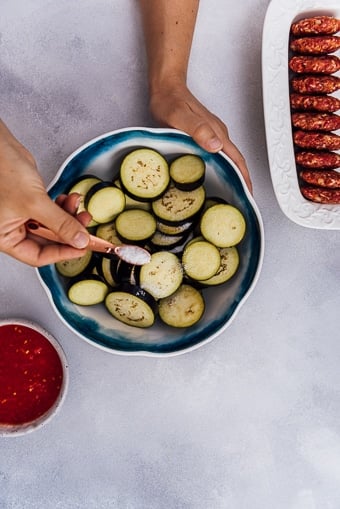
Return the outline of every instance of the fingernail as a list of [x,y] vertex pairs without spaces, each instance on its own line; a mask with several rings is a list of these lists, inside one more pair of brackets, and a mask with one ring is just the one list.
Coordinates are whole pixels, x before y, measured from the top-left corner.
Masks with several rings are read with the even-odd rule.
[[218,150],[222,149],[223,145],[221,141],[221,140],[216,137],[214,137],[209,140],[208,140],[207,144],[209,148],[209,149],[214,150]]
[[74,238],[73,237],[72,245],[77,248],[80,249],[84,248],[88,245],[89,241],[89,238],[87,234],[82,232],[78,232]]

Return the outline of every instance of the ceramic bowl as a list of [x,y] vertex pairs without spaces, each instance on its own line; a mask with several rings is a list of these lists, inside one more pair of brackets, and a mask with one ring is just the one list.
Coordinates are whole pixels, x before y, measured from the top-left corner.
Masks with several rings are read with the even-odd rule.
[[69,383],[68,364],[64,351],[56,339],[39,325],[28,320],[27,319],[0,319],[0,377],[1,381],[0,394],[0,436],[14,437],[29,433],[40,428],[52,419],[59,411],[65,399]]
[[238,271],[230,281],[221,286],[203,291],[206,304],[206,309],[202,318],[196,325],[186,329],[172,328],[159,322],[147,329],[141,329],[129,326],[117,321],[109,314],[104,305],[82,307],[72,304],[66,296],[64,283],[53,265],[37,268],[39,277],[56,312],[67,326],[81,338],[109,352],[132,355],[147,355],[162,356],[179,354],[198,347],[211,340],[223,332],[235,317],[239,309],[246,301],[258,279],[263,260],[264,240],[263,224],[258,208],[239,171],[232,161],[222,153],[211,154],[203,150],[186,134],[172,129],[128,128],[107,133],[88,142],[73,153],[63,164],[49,188],[50,196],[54,199],[69,188],[70,184],[83,174],[94,174],[104,179],[111,179],[124,155],[133,149],[140,147],[148,147],[157,150],[169,159],[181,154],[190,153],[196,154],[203,158],[206,164],[206,176],[205,185],[208,195],[222,197],[240,209],[244,215],[247,225],[246,235],[239,246],[240,264]]

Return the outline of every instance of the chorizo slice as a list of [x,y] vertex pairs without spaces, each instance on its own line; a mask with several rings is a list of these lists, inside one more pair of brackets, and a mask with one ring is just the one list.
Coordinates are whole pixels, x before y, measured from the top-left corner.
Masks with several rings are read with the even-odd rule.
[[293,134],[294,143],[299,147],[304,148],[308,148],[320,150],[340,150],[340,138],[337,134],[331,133],[309,132],[300,130],[296,130]]
[[290,93],[290,102],[292,110],[301,110],[312,111],[329,112],[331,113],[340,110],[340,99],[333,96],[321,95],[310,95],[294,93]]
[[334,55],[323,55],[318,57],[312,56],[297,55],[292,57],[289,61],[289,66],[292,71],[299,74],[305,73],[306,74],[331,74],[335,73],[340,70],[340,58]]
[[304,168],[311,169],[324,169],[322,170],[340,168],[340,154],[335,152],[327,151],[319,151],[305,151],[297,152],[295,158],[297,164]]
[[305,94],[311,93],[312,94],[330,94],[340,89],[340,78],[337,76],[325,76],[308,75],[304,76],[300,76],[294,77],[291,81],[291,85],[294,92]]
[[334,17],[330,16],[316,16],[302,19],[292,24],[291,29],[292,34],[296,36],[313,35],[332,35],[340,30],[340,21]]
[[300,113],[292,113],[292,125],[296,128],[309,131],[313,131],[317,130],[324,131],[334,131],[340,129],[340,116],[335,114],[323,113],[317,113],[304,112]]
[[334,170],[303,170],[299,172],[300,179],[306,183],[311,185],[333,189],[340,188],[340,173]]
[[294,52],[302,54],[306,54],[321,55],[332,53],[340,49],[340,37],[333,35],[331,36],[321,36],[305,37],[294,39],[290,42],[290,49]]
[[303,196],[307,199],[311,201],[323,204],[340,204],[340,189],[329,189],[320,187],[308,186],[301,186],[300,189]]

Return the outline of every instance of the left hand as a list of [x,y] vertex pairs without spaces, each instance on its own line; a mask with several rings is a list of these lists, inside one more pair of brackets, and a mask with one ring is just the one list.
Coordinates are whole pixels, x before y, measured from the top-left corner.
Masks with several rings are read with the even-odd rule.
[[[7,230],[5,230],[6,225],[1,225],[0,232],[0,239],[2,235],[7,236],[7,253],[21,261],[30,265],[37,267],[53,263],[66,259],[76,258],[85,254],[86,249],[80,249],[64,244],[62,238],[60,244],[53,242],[47,241],[30,233],[27,233],[25,229],[25,223],[30,217],[22,217],[12,221]],[[77,219],[82,226],[86,228],[91,220],[91,215],[85,211],[77,214],[77,211],[80,197],[75,193],[70,195],[60,195],[56,200],[56,204],[65,212]]]
[[162,87],[157,90],[152,92],[150,99],[150,110],[156,121],[161,125],[167,125],[182,130],[191,136],[201,147],[210,152],[216,152],[223,150],[237,166],[241,172],[250,191],[252,192],[252,185],[248,169],[244,158],[238,149],[230,139],[226,125],[215,115],[209,111],[206,107],[195,98],[186,85],[180,82],[176,82]]
[[[57,200],[57,204],[48,196],[33,156],[12,134],[4,123],[0,119],[0,251],[32,266],[40,266],[66,259],[75,258],[85,254],[89,239],[89,234],[85,227],[89,220],[88,213],[76,216],[77,204],[80,196],[61,197]],[[55,233],[61,239],[59,243],[46,243],[36,236],[27,233],[25,225],[28,220],[38,221]]]

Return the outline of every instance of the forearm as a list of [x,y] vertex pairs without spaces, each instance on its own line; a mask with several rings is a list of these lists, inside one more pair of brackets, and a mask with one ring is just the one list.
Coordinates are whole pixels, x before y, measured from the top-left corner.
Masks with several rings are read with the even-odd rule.
[[139,0],[141,8],[148,63],[149,84],[151,93],[156,92],[162,85],[170,80],[186,82],[187,72],[191,47],[199,4],[199,0]]
[[148,70],[150,101],[150,110],[155,120],[162,126],[166,125],[183,131],[190,135],[197,143],[207,151],[214,152],[224,150],[238,166],[243,174],[250,189],[251,184],[247,167],[243,157],[235,145],[231,142],[226,125],[217,116],[212,113],[192,94],[187,85],[187,73],[191,48],[199,5],[199,0],[139,0],[142,16],[148,63]]
[[[21,158],[25,160],[31,165],[35,165],[34,159],[30,152],[24,147],[12,133],[0,118],[0,170],[2,175],[7,174],[13,176],[16,172],[19,178],[19,173],[22,168]],[[15,164],[19,159],[18,165]]]
[[0,118],[0,157],[3,150],[10,145],[14,145],[17,146],[21,145],[19,143],[9,130],[2,120]]

